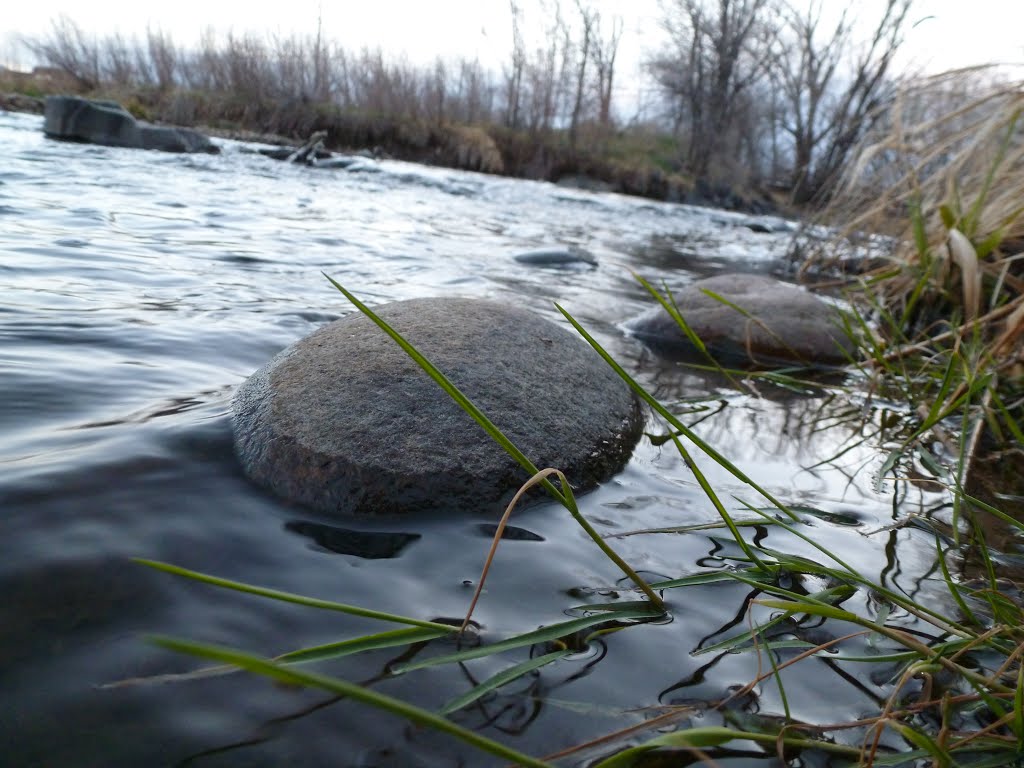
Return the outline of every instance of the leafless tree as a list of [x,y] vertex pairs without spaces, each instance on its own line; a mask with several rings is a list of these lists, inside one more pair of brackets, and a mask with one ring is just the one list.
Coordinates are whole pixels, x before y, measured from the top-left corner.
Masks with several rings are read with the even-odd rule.
[[137,84],[138,80],[136,66],[137,56],[133,53],[132,44],[119,33],[116,33],[107,37],[101,46],[102,60],[102,79],[106,82],[122,88]]
[[526,58],[525,43],[522,35],[521,24],[521,9],[516,0],[510,0],[510,7],[512,24],[513,46],[510,69],[506,75],[506,124],[511,128],[517,128],[520,124],[520,105],[524,70],[526,66]]
[[599,13],[581,0],[576,0],[576,7],[579,13],[580,29],[580,40],[578,46],[579,53],[576,70],[575,87],[575,93],[568,131],[569,145],[571,149],[575,149],[578,136],[578,130],[583,107],[586,82],[587,67],[591,54],[591,46],[595,31],[599,21]]
[[31,52],[49,66],[62,70],[84,90],[94,90],[102,80],[99,45],[95,39],[90,39],[78,25],[68,16],[61,15],[51,23],[51,29],[48,36],[36,39],[25,39],[24,43]]
[[328,80],[329,53],[327,45],[323,38],[322,6],[318,10],[316,34],[313,44],[313,73],[312,96],[316,101],[323,102],[329,98]]
[[605,38],[599,31],[595,36],[593,47],[593,54],[597,77],[598,115],[598,122],[603,126],[607,127],[611,121],[611,109],[616,60],[620,41],[623,31],[623,19],[617,15],[612,22],[609,34]]
[[159,29],[147,28],[147,46],[146,51],[148,64],[157,87],[162,91],[168,91],[175,85],[178,65],[178,53],[169,34]]
[[445,122],[449,78],[446,64],[443,59],[437,58],[430,73],[424,79],[424,86],[423,101],[428,118],[437,123]]
[[913,0],[887,0],[886,7],[868,43],[856,58],[851,81],[842,92],[831,114],[828,127],[829,139],[816,168],[812,185],[808,186],[806,198],[819,192],[838,177],[858,141],[882,115],[884,105],[894,97],[895,89],[888,78],[891,63],[902,42],[908,14]]
[[784,10],[785,24],[780,36],[771,75],[782,98],[781,128],[792,140],[792,168],[790,182],[793,199],[802,203],[824,193],[847,162],[852,147],[880,116],[882,106],[894,91],[887,76],[892,59],[899,47],[911,0],[889,0],[870,38],[858,55],[854,50],[852,21],[845,10],[825,34],[821,34],[823,0],[810,0],[803,10],[789,4]]
[[678,134],[685,127],[688,147],[685,158],[687,168],[698,177],[706,177],[716,162],[722,161],[729,153],[728,137],[735,138],[736,120],[746,94],[768,71],[774,29],[769,19],[769,0],[666,0],[663,22],[670,39],[670,48],[650,59],[649,68],[661,88],[674,102],[674,123]]

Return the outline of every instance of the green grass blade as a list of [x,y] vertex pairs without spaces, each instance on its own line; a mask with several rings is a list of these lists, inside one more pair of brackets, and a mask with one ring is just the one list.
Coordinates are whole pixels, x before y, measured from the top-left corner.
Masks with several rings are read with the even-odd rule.
[[[669,534],[684,534],[727,529],[728,525],[723,521],[715,521],[695,524],[655,528],[639,529],[625,532],[605,535],[604,538],[613,539],[644,535]],[[737,527],[755,527],[760,526],[764,527],[776,525],[780,522],[772,518],[764,519],[743,518],[738,519],[733,518],[733,524]]]
[[313,608],[335,611],[352,615],[449,633],[458,632],[458,627],[388,613],[337,602],[307,597],[286,592],[256,586],[217,577],[161,562],[140,558],[133,558],[133,561],[151,568],[193,580],[236,591]]
[[661,305],[664,309],[676,323],[690,342],[710,364],[710,368],[724,377],[736,388],[740,388],[732,372],[724,368],[709,351],[699,336],[691,327],[679,309],[671,292],[664,284],[664,296],[657,291],[650,283],[641,276],[634,273],[635,277]]
[[922,430],[930,429],[934,424],[938,422],[942,407],[952,386],[956,360],[955,355],[950,355],[947,364],[938,392],[932,396],[933,402],[929,411],[922,424]]
[[465,694],[445,704],[439,711],[439,715],[448,715],[469,705],[488,693],[548,664],[572,654],[572,650],[559,650],[517,664],[495,675],[481,683]]
[[456,724],[439,715],[400,700],[343,680],[275,663],[257,656],[218,646],[197,643],[165,637],[155,637],[152,642],[171,650],[238,666],[251,672],[275,679],[288,684],[318,688],[339,695],[344,696],[423,726],[448,734],[480,750],[528,768],[554,768],[548,763],[531,757]]
[[738,652],[750,649],[754,646],[749,645],[756,634],[761,633],[786,620],[787,615],[781,614],[770,619],[752,630],[748,630],[719,642],[692,650],[691,654],[695,657],[707,654],[716,654],[721,651]]
[[666,608],[662,600],[656,593],[636,572],[611,546],[593,527],[580,512],[570,485],[563,475],[558,471],[564,489],[563,504],[577,523],[587,534],[607,558],[613,562],[647,597],[656,609],[664,613]]
[[940,539],[936,536],[936,541],[937,561],[940,567],[941,572],[950,594],[963,614],[971,624],[977,625],[980,623],[977,617],[963,598],[957,585],[950,574],[946,560],[945,553],[942,548]]
[[895,729],[907,741],[925,751],[933,758],[933,765],[943,768],[951,768],[952,763],[948,752],[929,737],[924,732],[894,720],[889,720],[889,726]]
[[741,499],[736,500],[752,511],[764,517],[769,521],[781,527],[786,531],[809,544],[822,553],[831,559],[851,574],[859,575],[858,571],[844,561],[838,556],[819,543],[800,531],[795,527],[783,521],[778,520],[768,515],[765,511],[758,508]]
[[900,447],[891,450],[887,455],[882,465],[874,482],[873,486],[876,493],[881,493],[883,490],[883,486],[886,476],[891,472],[902,457],[906,448]]
[[992,395],[992,401],[998,413],[1002,416],[1003,422],[1012,435],[1018,445],[1024,445],[1024,432],[1017,420],[1012,415],[1002,399],[1000,397],[995,387],[991,389]]
[[964,220],[964,234],[973,239],[995,177],[1006,156],[1011,143],[1015,137],[1016,127],[1021,115],[1021,108],[1013,112],[1008,121],[1006,132],[997,152],[991,163],[978,193],[972,206]]
[[[537,474],[539,470],[526,455],[521,452],[507,436],[495,425],[486,416],[451,380],[420,353],[394,329],[349,291],[331,277],[324,275],[337,290],[343,294],[355,307],[389,336],[468,414],[486,431],[489,436],[507,452],[532,476]],[[558,500],[565,501],[562,493],[549,481],[545,480],[540,483]]]
[[[392,338],[453,400],[483,428],[488,435],[534,477],[541,472],[487,416],[438,369],[410,343],[349,291],[332,278],[324,274],[326,278],[361,312]],[[538,483],[543,487],[571,513],[574,518],[603,552],[610,559],[638,586],[659,609],[664,610],[664,605],[660,599],[635,572],[600,536],[585,519],[579,511],[568,482],[563,482],[561,491],[545,477]]]
[[792,717],[788,699],[782,677],[774,651],[776,647],[781,648],[788,644],[783,643],[777,644],[767,643],[763,649],[767,655],[772,668],[772,676],[775,681],[783,708],[784,716],[787,721],[792,721]]
[[1017,750],[1020,754],[1024,748],[1024,665],[1019,665],[1017,673],[1017,678],[1016,687],[1014,693],[1014,716],[1011,726],[1017,738]]
[[[914,243],[917,252],[922,261],[927,257],[930,248],[920,199],[916,198],[909,203],[909,211],[911,222]],[[950,214],[948,218],[943,213],[943,218],[947,228],[952,228],[955,224]]]
[[[676,731],[656,737],[645,743],[622,751],[592,766],[592,768],[630,768],[638,764],[645,753],[664,747],[707,749],[720,746],[734,740],[753,741],[773,749],[778,742],[795,750],[804,749],[819,750],[856,761],[862,754],[859,748],[801,737],[781,737],[777,734],[746,731],[719,726],[709,726]],[[900,760],[906,760],[909,756],[901,753]]]
[[710,298],[735,311],[750,322],[755,324],[771,336],[772,336],[777,343],[784,348],[799,361],[804,362],[796,350],[786,343],[785,339],[769,327],[765,322],[758,318],[748,310],[717,293],[706,288],[701,288],[701,292]]
[[466,650],[400,665],[391,670],[396,674],[402,674],[418,669],[466,661],[493,655],[509,650],[540,643],[556,641],[565,636],[611,620],[652,619],[665,615],[661,612],[645,609],[621,611],[611,616],[605,613],[600,615],[579,618],[544,627],[491,644],[478,646]]
[[768,583],[774,579],[778,570],[778,565],[772,564],[767,572],[757,569],[744,569],[740,571],[733,571],[719,570],[694,574],[676,579],[655,582],[650,585],[654,588],[661,590],[724,582],[729,581],[734,581],[737,573],[747,574],[749,583],[758,584]]
[[677,436],[673,434],[672,439],[678,451],[700,486],[727,526],[735,542],[747,558],[763,571],[767,571],[768,567],[762,561],[746,541],[733,521],[731,516],[725,508],[717,494],[687,450]]
[[343,657],[367,651],[410,645],[414,643],[425,642],[450,634],[446,631],[415,627],[406,629],[399,629],[292,651],[276,657],[276,661],[282,663],[306,663]]
[[963,500],[976,507],[995,516],[1004,523],[1014,528],[1019,532],[1024,532],[1024,521],[1019,520],[976,497],[961,491],[956,494]]
[[683,424],[656,399],[634,380],[588,332],[562,307],[556,303],[556,307],[568,321],[614,370],[636,393],[674,428],[736,478],[758,493],[794,521],[798,521],[798,517],[780,501],[740,470],[725,457]]

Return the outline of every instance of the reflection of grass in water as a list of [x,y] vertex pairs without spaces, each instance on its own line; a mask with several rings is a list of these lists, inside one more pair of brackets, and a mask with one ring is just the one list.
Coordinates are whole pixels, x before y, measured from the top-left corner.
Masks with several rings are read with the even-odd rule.
[[[684,590],[672,603],[686,605],[686,589],[721,581],[748,585],[756,596],[746,610],[750,627],[698,652],[756,653],[761,671],[755,680],[710,706],[720,711],[724,726],[683,727],[679,724],[695,711],[690,706],[667,706],[644,722],[552,756],[548,760],[583,754],[612,754],[592,765],[603,767],[642,765],[646,752],[679,750],[708,761],[734,741],[758,744],[765,755],[820,751],[851,764],[890,765],[922,760],[944,767],[962,759],[977,765],[997,765],[1024,747],[1024,684],[1019,657],[1024,650],[1021,609],[998,591],[993,562],[984,546],[978,548],[986,577],[978,590],[958,586],[946,564],[952,551],[936,533],[937,563],[960,618],[952,618],[858,571],[825,545],[804,533],[805,510],[786,506],[754,482],[632,379],[569,314],[558,309],[667,425],[666,436],[685,461],[736,545],[729,569],[702,572],[648,585],[623,562],[580,514],[568,483],[553,470],[540,471],[428,361],[341,286],[336,286],[391,336],[534,477],[527,485],[541,484],[576,520],[647,598],[570,607],[573,619],[390,669],[395,676],[526,648],[541,651],[480,682],[434,712],[338,678],[306,670],[302,665],[382,648],[407,646],[458,633],[461,640],[481,639],[459,627],[262,589],[143,560],[149,566],[219,586],[323,609],[340,611],[406,626],[263,659],[239,650],[159,637],[160,645],[224,664],[182,676],[187,679],[242,669],[296,685],[323,689],[445,733],[493,755],[527,767],[553,764],[521,753],[453,722],[447,717],[516,680],[526,679],[601,637],[669,616],[661,597],[674,590]],[[887,696],[878,713],[851,723],[813,724],[792,720],[784,682],[787,669],[816,656],[847,667],[891,667]],[[923,458],[923,437],[957,413],[963,414],[962,428],[971,428],[971,407],[984,388],[955,378],[968,362],[964,350],[954,350],[937,383],[932,406],[919,412],[919,423],[887,460],[884,472],[895,472],[912,454]],[[747,512],[736,520],[700,470],[696,451],[734,476],[769,505],[737,500]],[[776,685],[784,712],[775,716],[740,713],[730,706],[767,682]],[[743,530],[766,526],[814,548],[821,557],[800,557],[747,538]],[[1020,524],[962,490],[959,472],[950,477],[933,456],[935,474],[946,482],[958,505],[991,514],[1020,529]],[[822,643],[796,636],[789,630],[817,622],[827,624],[831,637]],[[870,595],[874,615],[843,607],[856,595]],[[866,638],[874,653],[865,655],[843,649]],[[899,359],[885,371],[897,378],[909,371]],[[514,500],[497,530],[488,563],[495,552]],[[666,528],[665,535],[695,532],[700,529]],[[763,620],[754,621],[753,607],[769,611]],[[798,379],[788,377],[781,382],[798,388]],[[836,738],[859,746],[836,744]]]

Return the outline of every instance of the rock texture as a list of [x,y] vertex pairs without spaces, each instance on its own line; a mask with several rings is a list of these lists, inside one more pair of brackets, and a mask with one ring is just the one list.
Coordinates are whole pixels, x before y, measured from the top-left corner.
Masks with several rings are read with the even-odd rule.
[[157,126],[138,121],[118,103],[107,101],[94,101],[72,96],[48,96],[45,101],[44,120],[44,133],[51,138],[110,146],[157,150],[171,152],[190,152],[217,153],[220,149],[201,133],[187,128]]
[[[723,360],[743,360],[754,363],[795,363],[815,365],[833,365],[845,363],[854,346],[843,331],[838,310],[821,299],[793,285],[764,276],[749,274],[727,274],[696,281],[673,294],[683,318],[714,356]],[[697,352],[677,324],[660,305],[626,324],[627,331],[658,353],[670,357],[692,357]],[[720,296],[726,303],[710,296],[707,292]]]
[[[242,384],[233,402],[236,451],[248,476],[283,497],[327,513],[498,513],[528,476],[401,348],[365,316],[356,313],[323,327],[281,353]],[[455,298],[410,300],[381,307],[376,312],[431,360],[539,467],[561,468],[576,488],[587,489],[608,477],[625,463],[642,429],[642,414],[633,393],[579,337],[529,312],[488,301]]]

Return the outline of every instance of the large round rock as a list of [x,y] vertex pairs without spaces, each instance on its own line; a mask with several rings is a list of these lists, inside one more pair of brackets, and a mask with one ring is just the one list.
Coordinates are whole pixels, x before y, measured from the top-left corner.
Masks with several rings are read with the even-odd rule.
[[[528,476],[405,352],[367,317],[356,313],[323,327],[284,351],[244,382],[233,402],[236,451],[248,476],[283,497],[328,513],[497,512]],[[418,299],[386,305],[375,310],[459,387],[537,466],[563,469],[576,489],[590,488],[622,468],[643,428],[641,412],[634,395],[589,346],[573,334],[529,312],[486,301],[467,299]]]
[[[724,360],[743,360],[754,363],[798,363],[808,365],[835,365],[847,362],[854,349],[854,344],[843,330],[842,319],[838,310],[818,297],[794,285],[756,274],[727,274],[696,281],[675,292],[673,296],[683,319],[712,355]],[[668,312],[659,306],[626,323],[626,329],[658,353],[670,357],[693,357],[696,351],[687,336]]]

